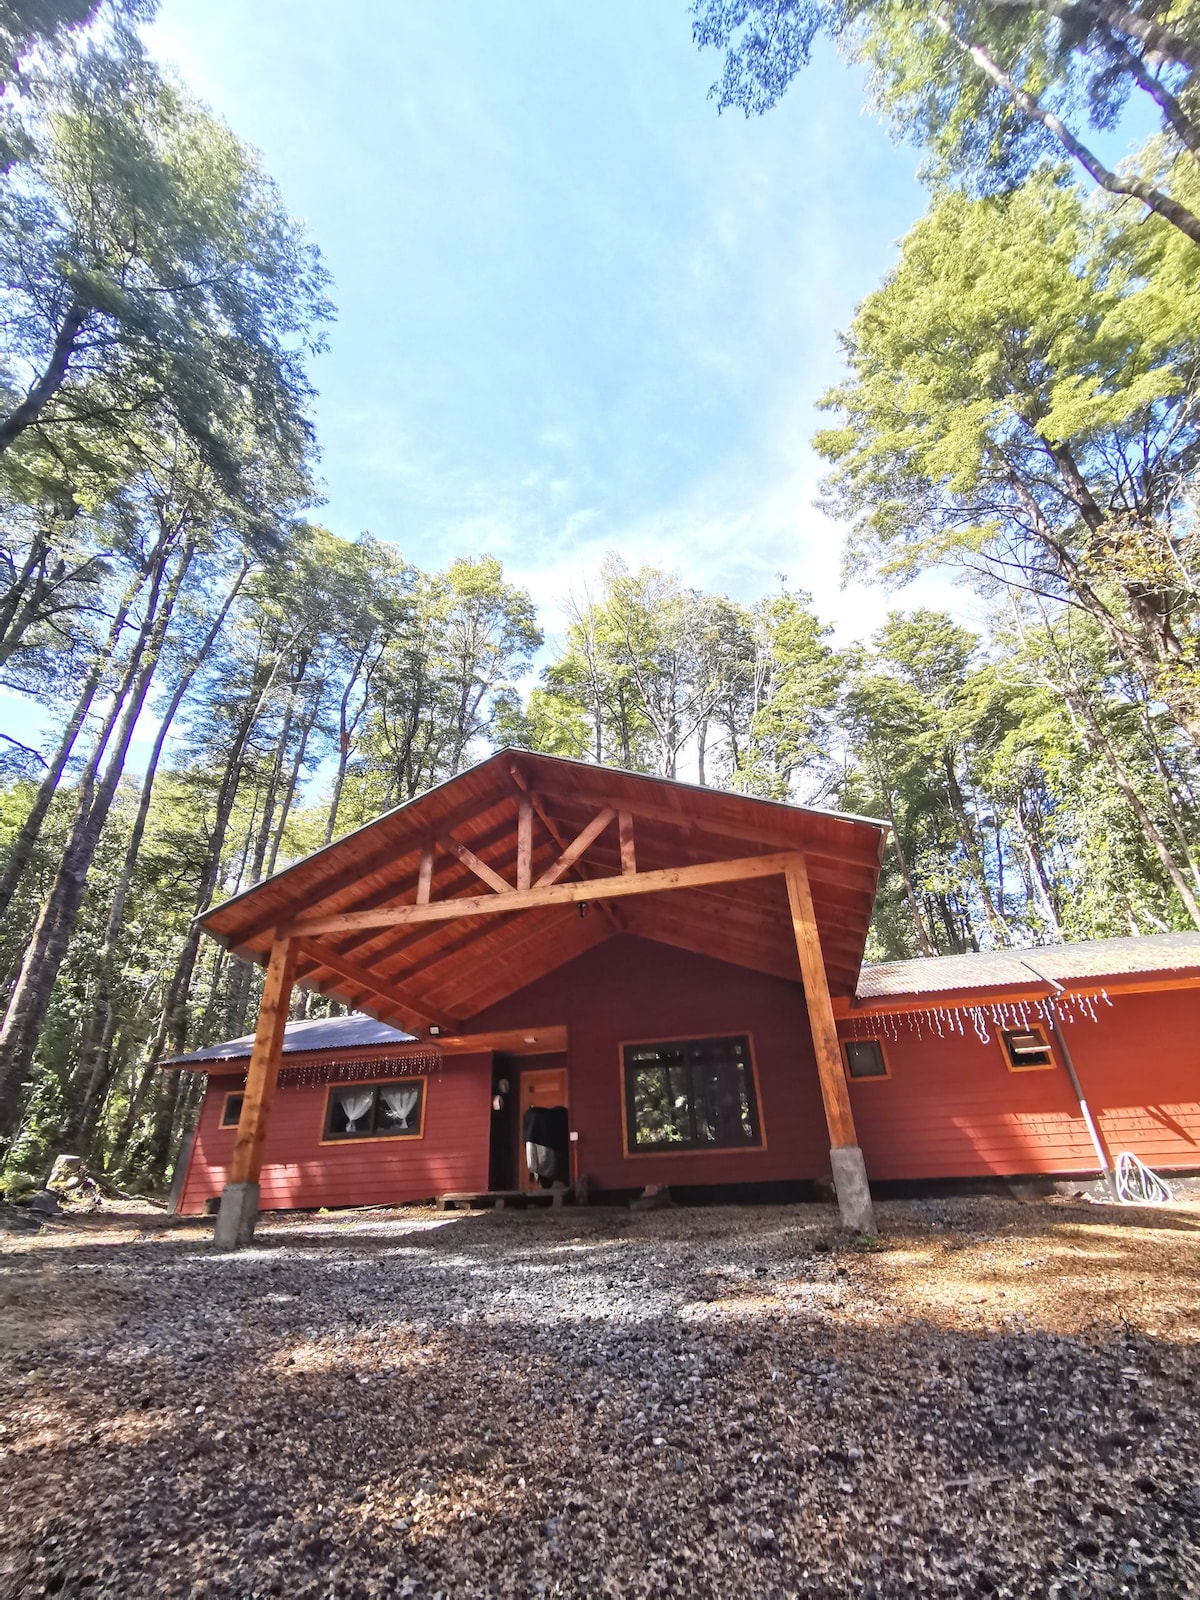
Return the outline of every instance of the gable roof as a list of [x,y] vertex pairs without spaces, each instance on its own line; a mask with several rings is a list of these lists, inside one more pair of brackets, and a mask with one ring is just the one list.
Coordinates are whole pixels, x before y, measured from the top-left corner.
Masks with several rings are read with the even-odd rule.
[[857,989],[857,1001],[864,1003],[929,995],[934,997],[960,991],[977,991],[983,995],[995,990],[1028,989],[1043,977],[1062,985],[1144,974],[1200,971],[1200,932],[1195,931],[1066,943],[1048,946],[969,953],[868,965],[862,969]]
[[[308,918],[414,903],[422,852],[435,839],[452,841],[437,848],[432,894],[438,900],[479,894],[480,879],[451,849],[454,842],[513,884],[518,800],[526,793],[534,800],[533,877],[534,881],[602,808],[611,806],[632,815],[638,870],[645,871],[790,850],[805,852],[831,993],[853,995],[874,901],[887,825],[870,819],[806,808],[560,758],[506,749],[206,913],[201,925],[238,954],[265,964],[275,928]],[[629,932],[790,979],[800,978],[784,881],[777,875],[752,881],[687,888],[593,904],[582,918],[575,905],[551,905],[495,915],[321,935],[336,966],[305,956],[297,967],[298,982],[371,1014],[407,1027],[461,1023],[618,931]],[[571,870],[575,880],[619,875],[623,867],[615,823],[605,829]],[[392,996],[384,1001],[352,976],[355,969],[383,982]]]

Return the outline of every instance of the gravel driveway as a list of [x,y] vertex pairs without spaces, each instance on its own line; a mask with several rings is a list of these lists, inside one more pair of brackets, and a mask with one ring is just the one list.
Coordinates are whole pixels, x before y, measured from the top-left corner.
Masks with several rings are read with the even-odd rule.
[[447,1216],[424,1210],[302,1218],[262,1229],[255,1250],[216,1256],[202,1227],[139,1235],[133,1223],[59,1224],[34,1237],[0,1236],[0,1596],[158,1596],[679,1597],[1200,1596],[1200,1206],[1133,1212],[1072,1202],[959,1201],[883,1204],[880,1248],[856,1251],[823,1207]]

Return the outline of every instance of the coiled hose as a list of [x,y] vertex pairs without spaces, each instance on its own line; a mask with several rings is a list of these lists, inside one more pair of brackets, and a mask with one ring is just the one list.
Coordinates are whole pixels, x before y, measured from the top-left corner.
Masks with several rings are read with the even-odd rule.
[[1172,1199],[1171,1191],[1165,1181],[1141,1162],[1134,1154],[1127,1152],[1118,1155],[1115,1173],[1115,1184],[1117,1199],[1123,1204],[1166,1204]]

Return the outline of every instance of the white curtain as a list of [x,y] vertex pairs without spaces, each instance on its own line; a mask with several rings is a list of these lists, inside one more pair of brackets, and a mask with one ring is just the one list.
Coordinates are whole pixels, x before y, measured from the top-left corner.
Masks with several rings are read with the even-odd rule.
[[391,1117],[402,1127],[407,1129],[412,1115],[418,1105],[420,1093],[418,1088],[411,1086],[395,1088],[385,1088],[381,1090],[382,1098]]
[[338,1093],[338,1102],[346,1118],[348,1132],[356,1131],[358,1121],[369,1112],[373,1101],[373,1091],[349,1090]]

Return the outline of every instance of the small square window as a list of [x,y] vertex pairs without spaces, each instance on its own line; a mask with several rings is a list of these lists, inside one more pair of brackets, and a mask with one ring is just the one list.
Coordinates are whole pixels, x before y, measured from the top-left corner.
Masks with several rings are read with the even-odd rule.
[[1009,1070],[1033,1070],[1051,1068],[1055,1065],[1052,1049],[1044,1031],[1039,1025],[1028,1028],[1001,1030],[1001,1040]]
[[889,1073],[881,1041],[877,1039],[854,1039],[843,1041],[842,1047],[848,1075],[853,1080],[887,1078]]
[[220,1126],[224,1128],[236,1127],[240,1119],[245,1094],[238,1092],[227,1094],[223,1108]]

